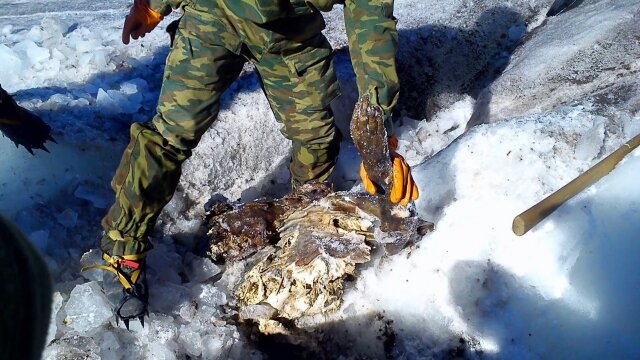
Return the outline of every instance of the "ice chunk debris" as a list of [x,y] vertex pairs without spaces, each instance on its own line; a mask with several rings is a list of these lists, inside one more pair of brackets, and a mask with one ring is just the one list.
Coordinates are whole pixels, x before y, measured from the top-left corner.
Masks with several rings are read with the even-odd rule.
[[57,326],[56,317],[63,304],[63,298],[60,292],[55,292],[53,295],[51,314],[49,326],[47,335],[46,344],[48,344],[54,339],[57,332]]
[[120,344],[116,336],[111,332],[104,332],[100,344],[100,356],[101,360],[117,360],[121,358],[121,355],[119,354]]
[[22,67],[23,65],[19,55],[15,53],[12,49],[3,44],[0,44],[0,64],[2,64],[2,71],[0,71],[0,84],[6,87],[9,84],[16,82],[18,78],[18,74],[22,71]]
[[77,222],[78,216],[76,212],[71,209],[67,208],[61,213],[56,216],[57,221],[62,225],[65,227],[70,228],[75,226]]
[[[93,249],[83,254],[81,258],[80,263],[82,267],[104,263],[102,256],[102,252],[97,249]],[[81,276],[90,281],[97,281],[95,282],[103,281],[104,270],[98,269],[91,269],[84,271],[80,272]]]
[[152,285],[149,286],[150,298],[151,300],[149,304],[150,311],[168,314],[179,313],[180,305],[189,298],[187,288],[165,281],[155,281]]
[[594,126],[583,134],[576,145],[575,154],[576,159],[584,161],[589,161],[596,157],[603,145],[605,133],[605,125],[606,119],[596,119]]
[[77,285],[71,292],[69,300],[65,306],[65,310],[67,315],[67,321],[74,330],[84,333],[106,324],[113,315],[112,306],[104,294],[97,282],[90,282],[85,284]]
[[184,260],[189,264],[186,268],[186,273],[190,281],[199,283],[203,282],[220,273],[220,268],[216,265],[208,258],[203,258],[188,254]]
[[148,345],[147,355],[146,353],[148,359],[161,360],[172,360],[177,359],[175,353],[165,346],[157,342],[153,342]]
[[28,61],[27,65],[31,67],[44,61],[49,59],[51,55],[49,49],[38,46],[34,41],[30,40],[24,40],[14,45],[13,50],[21,56],[19,57]]
[[121,113],[130,114],[136,113],[140,109],[141,105],[142,96],[139,94],[132,96],[116,90],[108,90],[106,91],[100,87],[96,99],[96,103],[98,107],[102,108],[101,110],[112,115]]
[[227,303],[227,299],[225,294],[220,290],[216,286],[208,284],[199,284],[194,286],[192,290],[193,295],[197,298],[197,301],[200,306],[216,306],[223,305]]
[[74,192],[74,196],[80,199],[86,200],[92,203],[94,207],[102,209],[106,209],[110,204],[112,195],[104,191],[99,191],[99,190],[86,185],[79,185]]
[[68,334],[56,342],[46,349],[43,355],[43,359],[48,360],[82,359],[87,360],[100,360],[99,349],[95,342],[92,338],[75,334]]
[[202,340],[200,334],[191,327],[187,325],[182,325],[180,329],[180,334],[178,339],[179,343],[183,346],[188,354],[192,356],[200,356],[202,352]]
[[37,230],[28,236],[34,246],[40,250],[40,251],[45,252],[49,243],[49,231],[47,230]]

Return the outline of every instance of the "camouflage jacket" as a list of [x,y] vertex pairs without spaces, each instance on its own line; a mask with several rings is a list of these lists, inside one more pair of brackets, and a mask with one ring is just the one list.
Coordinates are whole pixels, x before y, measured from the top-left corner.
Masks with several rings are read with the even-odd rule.
[[[367,94],[383,108],[385,120],[388,120],[397,102],[399,91],[399,82],[397,74],[395,57],[398,44],[396,21],[393,15],[394,0],[204,0],[208,1],[220,1],[232,14],[258,24],[265,24],[275,20],[307,14],[319,11],[329,11],[337,4],[343,4],[345,24],[352,62],[356,76],[360,96]],[[166,15],[173,8],[189,5],[187,3],[202,0],[150,0],[151,8]]]

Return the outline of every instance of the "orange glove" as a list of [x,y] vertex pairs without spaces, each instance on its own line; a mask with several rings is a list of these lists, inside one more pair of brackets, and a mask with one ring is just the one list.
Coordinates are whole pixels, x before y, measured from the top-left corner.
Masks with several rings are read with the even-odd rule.
[[122,33],[122,42],[125,44],[129,44],[130,38],[137,39],[152,31],[160,22],[163,18],[163,15],[150,8],[149,4],[149,0],[135,0],[128,16],[126,16]]
[[[406,162],[404,158],[396,152],[398,145],[398,139],[394,136],[388,138],[388,143],[392,164],[392,185],[390,199],[392,203],[399,203],[404,206],[408,205],[409,201],[418,199],[419,195],[419,191],[412,177],[410,167]],[[370,180],[362,163],[360,169],[360,174],[365,190],[374,196],[377,192],[376,185]]]

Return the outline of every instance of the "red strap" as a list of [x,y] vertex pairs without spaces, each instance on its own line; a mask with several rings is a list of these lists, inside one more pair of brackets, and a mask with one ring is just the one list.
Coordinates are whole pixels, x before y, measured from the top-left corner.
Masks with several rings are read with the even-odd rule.
[[137,262],[130,260],[119,260],[119,263],[130,267],[134,269],[138,269],[140,266],[141,265]]

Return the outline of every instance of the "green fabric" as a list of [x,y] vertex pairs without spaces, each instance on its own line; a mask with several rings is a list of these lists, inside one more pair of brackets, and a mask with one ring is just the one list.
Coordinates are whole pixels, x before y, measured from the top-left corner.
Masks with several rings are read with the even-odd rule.
[[44,348],[51,314],[52,292],[52,284],[47,265],[27,238],[22,234],[20,230],[5,219],[0,217],[0,291],[2,298],[0,310],[0,359],[20,359],[35,360],[40,359]]
[[[125,251],[143,251],[146,246],[146,238],[162,209],[171,198],[179,181],[181,166],[218,115],[220,96],[238,76],[246,60],[254,63],[261,78],[264,90],[277,120],[283,124],[283,133],[292,143],[291,171],[293,188],[311,181],[326,181],[334,169],[339,149],[339,136],[329,104],[340,92],[331,59],[331,46],[321,32],[326,25],[318,10],[328,11],[336,4],[344,4],[344,14],[352,61],[360,95],[367,95],[383,109],[387,133],[392,134],[389,118],[397,101],[399,85],[396,70],[397,33],[392,0],[295,0],[285,1],[259,0],[151,0],[150,5],[162,13],[181,6],[184,14],[180,22],[173,47],[168,57],[156,115],[149,124],[134,124],[131,129],[131,141],[125,152],[112,184],[117,199],[101,223],[106,230],[118,230],[126,242],[135,241],[139,243],[124,246]],[[119,244],[105,239],[102,250],[110,252],[109,246]]]
[[[172,48],[168,56],[156,115],[149,124],[136,123],[131,128],[131,140],[123,155],[112,184],[117,199],[101,223],[106,230],[118,230],[125,242],[139,242],[134,246],[124,246],[124,252],[141,251],[145,248],[146,238],[162,209],[172,197],[180,177],[181,166],[218,115],[221,95],[239,75],[246,60],[253,62],[262,80],[264,90],[277,120],[283,124],[283,134],[292,141],[291,173],[293,186],[313,181],[326,181],[334,169],[339,149],[339,136],[329,104],[340,92],[331,59],[332,48],[321,32],[324,26],[322,16],[317,12],[295,18],[285,24],[272,23],[269,29],[231,14],[224,8],[211,4],[206,8],[199,7],[199,2],[185,7]],[[102,243],[103,252],[114,253],[112,247],[123,245],[106,237]]]
[[190,6],[204,12],[218,8],[222,3],[227,12],[239,17],[260,24],[265,24],[275,21],[286,22],[295,22],[293,18],[310,14],[316,10],[329,11],[337,4],[344,4],[344,18],[352,62],[357,78],[357,82],[360,96],[369,94],[372,101],[376,102],[383,108],[387,130],[391,133],[390,117],[398,99],[399,89],[399,80],[397,74],[395,57],[398,45],[398,38],[395,19],[393,15],[394,0],[286,0],[282,1],[266,0],[150,0],[155,9],[165,10],[182,6]]

